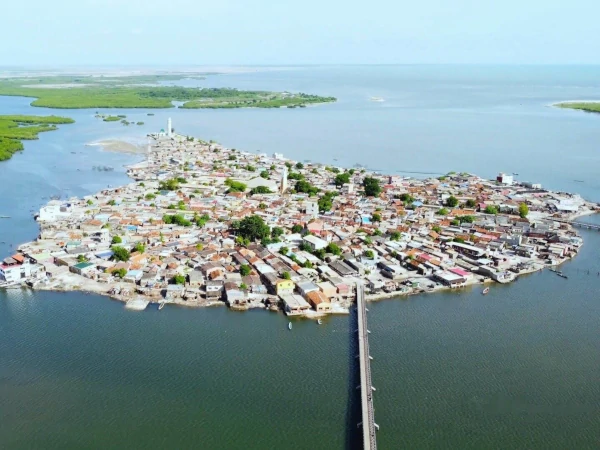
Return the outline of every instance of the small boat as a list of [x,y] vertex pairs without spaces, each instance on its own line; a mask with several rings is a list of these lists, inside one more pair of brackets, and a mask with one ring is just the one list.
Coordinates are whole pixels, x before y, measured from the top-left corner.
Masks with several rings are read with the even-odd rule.
[[557,273],[557,275],[565,279],[568,279],[568,276],[562,273]]
[[164,308],[166,302],[162,301],[159,304],[158,310],[160,310]]
[[322,324],[322,320],[320,319],[317,320],[318,325],[321,325]]
[[292,324],[290,321],[288,324],[288,329],[291,330],[292,330]]
[[11,217],[7,215],[0,215],[0,218],[3,219],[8,219]]
[[485,295],[489,293],[490,289],[491,288],[487,287],[482,291],[482,295]]

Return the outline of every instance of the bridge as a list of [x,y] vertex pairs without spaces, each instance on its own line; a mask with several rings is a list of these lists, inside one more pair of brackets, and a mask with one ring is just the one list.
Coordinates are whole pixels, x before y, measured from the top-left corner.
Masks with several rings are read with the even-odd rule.
[[557,222],[569,224],[575,227],[583,228],[593,230],[600,231],[600,225],[598,224],[594,224],[586,222],[576,221],[572,220],[568,220],[552,218],[549,220],[553,220]]
[[357,305],[358,327],[359,354],[360,364],[360,378],[362,421],[359,425],[363,430],[363,448],[366,450],[374,450],[377,448],[376,437],[376,431],[379,427],[374,420],[373,393],[375,389],[372,385],[370,364],[371,358],[369,351],[369,345],[368,336],[370,332],[367,328],[367,321],[364,286],[361,284],[357,284]]

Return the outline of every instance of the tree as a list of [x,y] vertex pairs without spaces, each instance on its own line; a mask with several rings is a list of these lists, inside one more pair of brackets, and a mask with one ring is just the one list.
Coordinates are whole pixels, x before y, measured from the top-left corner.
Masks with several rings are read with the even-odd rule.
[[363,179],[363,183],[364,191],[366,196],[371,196],[378,197],[381,192],[381,188],[379,182],[376,178],[370,177],[366,177]]
[[295,191],[299,193],[308,193],[309,195],[313,195],[317,194],[320,190],[320,189],[312,185],[308,182],[304,180],[298,180],[296,183],[295,187]]
[[178,179],[174,178],[165,181],[161,181],[159,184],[159,190],[164,190],[173,191],[179,189],[179,184]]
[[326,252],[330,253],[334,255],[338,256],[342,254],[342,250],[341,249],[337,244],[333,243],[329,243],[326,248]]
[[172,278],[172,282],[173,284],[184,285],[186,280],[186,278],[184,275],[178,274]]
[[136,252],[143,253],[145,252],[145,248],[146,249],[144,244],[140,242],[138,242],[134,247],[134,249]]
[[296,224],[292,226],[292,232],[295,233],[300,233],[304,230],[303,229],[302,225],[298,224]]
[[87,262],[88,260],[85,255],[81,254],[79,256],[78,254],[77,261],[80,263]]
[[304,164],[300,162],[298,162],[297,164],[296,162],[295,168],[299,170],[304,168]]
[[266,238],[270,235],[270,230],[269,226],[265,224],[264,220],[260,216],[254,215],[248,216],[241,220],[236,231],[241,236],[246,239],[249,239],[250,241],[259,240]]
[[432,227],[432,231],[437,232],[435,233],[439,233],[441,232],[441,228],[438,226],[436,225]]
[[371,250],[366,250],[364,253],[364,254],[367,258],[372,259],[374,258],[374,252]]
[[375,214],[372,214],[371,221],[374,222],[381,222],[381,215],[377,213],[373,213]]
[[446,199],[446,206],[453,208],[457,206],[459,203],[458,199],[456,197],[452,196],[451,196]]
[[335,185],[339,188],[343,186],[344,184],[349,183],[350,179],[350,173],[347,172],[343,173],[337,174],[334,180]]
[[329,193],[328,193],[319,198],[318,203],[319,212],[324,213],[330,211],[333,206],[333,196],[329,195]]
[[375,231],[374,229],[373,235],[376,236],[381,236],[383,234],[381,230],[377,229]]
[[442,208],[436,212],[437,215],[441,215],[444,216],[448,214],[449,212],[446,208]]
[[461,223],[472,223],[475,221],[475,217],[470,215],[465,215],[467,216],[462,216],[458,217],[458,219],[460,222]]
[[106,203],[110,206],[112,206],[116,205],[116,201],[113,199],[110,200]]
[[88,199],[86,203],[88,205],[93,205],[93,201],[90,199]]
[[243,291],[245,291],[249,288],[248,287],[245,283],[241,283],[239,286],[239,289]]
[[275,239],[279,237],[285,233],[285,231],[283,228],[279,227],[274,227],[271,231],[271,237]]
[[264,170],[260,172],[260,177],[264,179],[269,179],[270,174],[269,171],[265,170]]
[[122,243],[122,238],[119,236],[113,236],[112,240],[112,244],[118,244]]
[[287,255],[289,252],[289,248],[288,248],[284,246],[285,247],[281,247],[279,251],[282,255]]
[[240,272],[241,276],[249,276],[252,270],[250,266],[246,264],[242,264],[240,267]]
[[243,192],[246,190],[247,186],[246,184],[232,180],[232,179],[228,178],[225,182],[225,185],[229,187],[228,193],[229,192]]
[[250,191],[250,195],[261,194],[271,194],[272,192],[268,187],[264,186],[258,186],[256,187],[251,189]]
[[290,272],[286,271],[282,273],[282,278],[286,280],[290,280],[291,278]]
[[526,218],[529,212],[529,209],[527,204],[525,203],[521,203],[519,206],[519,216],[522,218]]
[[488,214],[492,214],[494,215],[498,214],[498,210],[495,206],[491,205],[487,205],[484,211],[484,213]]
[[151,193],[149,193],[145,195],[145,199],[147,200],[151,200],[156,198],[156,195]]
[[399,241],[401,237],[401,233],[397,231],[393,231],[390,236],[390,239],[393,241]]
[[120,268],[120,269],[113,271],[113,275],[115,275],[122,279],[123,278],[125,277],[128,271],[124,268]]
[[125,248],[120,246],[116,246],[112,248],[113,254],[113,259],[120,261],[128,261],[130,257],[130,252]]
[[466,206],[470,208],[474,208],[476,205],[476,201],[473,199],[468,199],[465,204]]
[[248,164],[245,168],[245,170],[252,172],[255,172],[256,171],[256,167],[253,166]]

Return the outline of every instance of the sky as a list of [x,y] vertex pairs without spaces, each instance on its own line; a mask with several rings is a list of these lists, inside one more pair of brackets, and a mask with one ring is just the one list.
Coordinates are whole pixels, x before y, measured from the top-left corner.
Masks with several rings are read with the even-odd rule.
[[600,49],[596,23],[600,15],[600,1],[596,0],[238,0],[57,0],[22,0],[4,8],[0,36],[5,44],[0,49],[0,65],[272,65],[309,64],[426,64],[434,63],[505,64],[595,64],[600,62]]

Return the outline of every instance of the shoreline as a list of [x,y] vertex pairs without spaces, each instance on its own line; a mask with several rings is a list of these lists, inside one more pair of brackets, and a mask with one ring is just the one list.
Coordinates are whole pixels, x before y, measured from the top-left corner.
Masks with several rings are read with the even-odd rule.
[[[142,299],[152,303],[158,303],[166,301],[161,297],[146,296],[138,292],[133,295],[121,295],[121,289],[131,289],[136,292],[136,284],[126,283],[115,281],[101,284],[67,271],[54,277],[51,284],[46,285],[36,284],[30,285],[32,289],[64,292],[69,291],[78,291],[103,295],[125,303],[133,299]],[[133,173],[141,167],[147,167],[150,163],[150,157],[155,152],[144,152],[142,147],[117,139],[107,139],[86,144],[90,146],[100,146],[107,150],[127,153],[144,154],[144,161],[125,166],[129,177],[136,179]],[[428,289],[412,289],[406,292],[393,291],[367,295],[367,301],[375,301],[398,297],[456,289],[438,284],[430,278],[423,278],[430,285]],[[178,299],[167,303],[190,307],[204,307],[219,304],[226,305],[225,301],[219,300],[218,302],[206,300],[201,301]],[[563,258],[552,265],[541,265],[515,274],[513,280],[524,274],[540,271],[547,267],[555,267],[576,256],[577,252],[571,256]],[[478,279],[483,275],[473,274],[474,278],[457,289],[488,284],[492,282],[491,278]],[[351,297],[347,297],[342,303],[333,302],[337,313],[347,313],[347,306],[352,303]],[[589,208],[567,216],[567,220],[572,220],[598,212]],[[101,192],[105,194],[115,191],[119,192],[135,185],[135,182],[128,185]],[[250,302],[247,307],[238,309],[260,308],[269,309],[255,302]],[[35,246],[35,242],[19,245],[19,251]],[[314,311],[299,316],[320,317],[323,315]],[[184,137],[176,135],[173,140],[181,144],[186,141]],[[257,158],[255,154],[247,152],[238,152],[239,155]],[[160,149],[162,145],[169,145],[155,139],[156,148]],[[221,146],[201,144],[208,148],[225,149]],[[591,207],[591,203],[584,202],[586,207]],[[350,278],[349,283],[354,283],[355,278]],[[283,159],[279,162],[288,161],[287,159]],[[116,288],[120,293],[115,294]],[[98,198],[99,193],[93,197]]]

